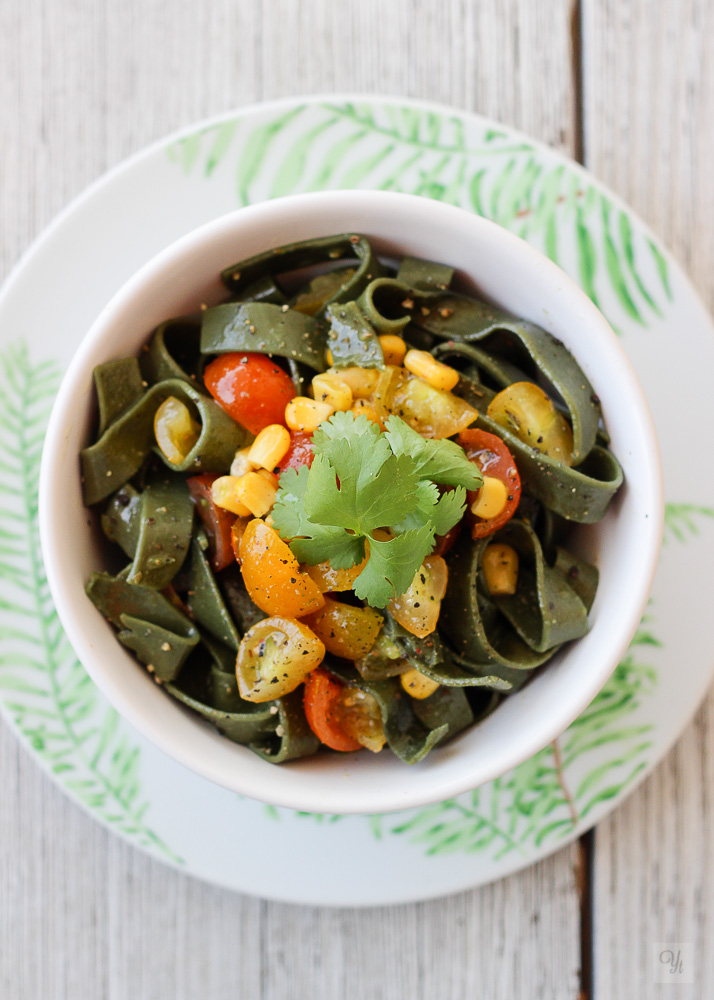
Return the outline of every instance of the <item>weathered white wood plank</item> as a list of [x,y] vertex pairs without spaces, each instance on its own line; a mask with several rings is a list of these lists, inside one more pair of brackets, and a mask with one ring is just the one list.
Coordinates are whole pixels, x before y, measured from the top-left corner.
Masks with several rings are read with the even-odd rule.
[[[714,33],[714,7],[709,0],[684,0],[672,5],[654,0],[585,0],[583,26],[586,165],[634,206],[679,258],[710,307],[714,306],[714,188],[711,182],[711,165],[714,158],[714,69],[710,54]],[[595,863],[595,953],[596,997],[640,996],[669,998],[714,996],[714,959],[710,945],[714,937],[714,695],[710,695],[691,727],[645,785],[597,829]],[[695,985],[654,985],[654,944],[693,944]],[[672,651],[671,669],[676,669],[676,652]]]
[[[113,163],[172,129],[223,109],[261,99],[337,90],[410,95],[476,109],[572,152],[576,134],[570,0],[446,0],[438,5],[412,0],[264,0],[215,0],[211,3],[140,0],[98,4],[88,0],[29,0],[0,5],[0,144],[3,183],[0,189],[0,274],[5,274],[20,253],[66,202]],[[571,1000],[577,992],[579,937],[576,846],[498,885],[433,903],[366,911],[330,911],[263,903],[208,887],[153,862],[105,832],[53,787],[4,725],[0,724],[0,993],[6,1000],[76,1000],[237,996],[272,999],[344,996],[458,998],[475,995]]]

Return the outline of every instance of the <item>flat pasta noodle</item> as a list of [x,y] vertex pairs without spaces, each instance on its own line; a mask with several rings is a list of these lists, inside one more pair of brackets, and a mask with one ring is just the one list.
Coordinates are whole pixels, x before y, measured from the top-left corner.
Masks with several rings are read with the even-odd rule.
[[[248,443],[250,436],[247,431],[230,418],[218,404],[187,382],[168,378],[147,389],[142,397],[116,418],[95,443],[83,449],[80,455],[84,503],[90,506],[105,499],[127,482],[139,471],[147,457],[153,452],[173,471],[191,473],[223,471],[229,466],[237,449]],[[200,433],[196,443],[180,463],[170,464],[155,444],[154,417],[159,406],[170,396],[176,397],[196,413],[200,422]]]
[[[587,629],[587,608],[563,572],[547,565],[540,542],[528,522],[515,519],[492,535],[449,553],[449,579],[439,626],[448,641],[456,663],[463,668],[501,677],[519,688],[532,671],[546,662],[563,643],[582,636]],[[525,564],[519,571],[518,584],[515,596],[491,598],[484,593],[486,586],[481,575],[481,560],[489,544],[502,541],[518,550]],[[525,618],[514,623],[516,610],[524,612]]]
[[383,273],[383,268],[369,242],[364,236],[346,233],[298,242],[273,249],[241,261],[223,270],[221,276],[224,284],[235,297],[240,296],[255,280],[275,277],[292,271],[324,264],[335,264],[339,261],[357,262],[357,267],[351,278],[324,304],[355,300],[369,281]]
[[169,379],[179,379],[189,382],[196,381],[201,373],[201,359],[200,342],[201,320],[196,316],[190,315],[168,320],[157,327],[140,359],[141,372],[145,381],[152,384]]
[[330,325],[327,337],[327,346],[332,356],[332,366],[338,368],[355,366],[384,369],[384,355],[379,341],[374,329],[357,305],[353,302],[330,305],[326,311],[326,318]]
[[227,607],[213,572],[205,555],[198,536],[193,540],[191,550],[191,562],[187,604],[195,620],[214,637],[237,652],[241,636]]
[[256,352],[284,358],[301,363],[318,372],[325,370],[324,332],[318,321],[310,316],[269,303],[260,302],[240,304],[229,303],[216,306],[204,312],[201,333],[201,352],[208,355],[232,352]]
[[144,389],[139,363],[136,358],[124,358],[104,363],[94,369],[94,382],[99,416],[98,429],[99,437],[124,412],[143,395]]
[[156,476],[140,494],[129,483],[111,498],[102,516],[102,526],[106,536],[119,544],[133,561],[126,581],[160,589],[167,587],[182,567],[191,542],[194,509],[185,480],[175,476]]

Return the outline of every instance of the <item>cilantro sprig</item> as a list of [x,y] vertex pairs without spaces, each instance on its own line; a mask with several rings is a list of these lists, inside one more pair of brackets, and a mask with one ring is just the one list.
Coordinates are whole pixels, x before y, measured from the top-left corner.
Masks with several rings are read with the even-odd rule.
[[[356,595],[374,607],[382,607],[408,589],[420,565],[433,548],[435,535],[443,535],[463,517],[467,489],[478,489],[483,481],[479,471],[455,442],[426,440],[398,417],[390,416],[384,433],[366,417],[338,411],[314,432],[312,445],[315,458],[311,468],[289,469],[281,475],[278,494],[272,513],[274,527],[289,544],[298,561],[312,565],[328,560],[335,569],[349,568],[361,562],[368,550],[368,560],[353,584]],[[374,533],[389,527],[393,536],[387,540]],[[440,493],[438,485],[452,487],[448,492]]]

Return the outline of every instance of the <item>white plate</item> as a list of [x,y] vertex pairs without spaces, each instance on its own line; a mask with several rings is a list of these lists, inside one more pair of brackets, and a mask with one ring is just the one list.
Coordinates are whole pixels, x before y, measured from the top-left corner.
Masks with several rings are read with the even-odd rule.
[[[443,895],[493,880],[539,859],[581,834],[631,791],[678,737],[706,691],[713,667],[708,589],[692,587],[691,559],[704,567],[714,560],[714,474],[707,459],[707,423],[692,421],[682,399],[708,399],[714,353],[711,321],[681,271],[631,211],[576,164],[517,133],[476,116],[433,105],[376,98],[325,97],[256,106],[206,122],[156,144],[102,178],[60,216],[14,270],[0,298],[0,702],[7,720],[57,782],[95,817],[135,844],[197,876],[247,893],[294,902],[343,905],[385,904]],[[589,709],[554,743],[508,774],[476,791],[426,809],[371,817],[316,816],[267,807],[220,789],[175,764],[134,732],[101,698],[64,639],[47,591],[37,538],[36,487],[44,426],[61,371],[102,306],[133,272],[160,249],[196,226],[242,204],[299,191],[346,187],[389,188],[446,200],[494,218],[552,256],[596,300],[620,334],[648,395],[661,442],[667,501],[665,545],[648,613],[627,657]]]

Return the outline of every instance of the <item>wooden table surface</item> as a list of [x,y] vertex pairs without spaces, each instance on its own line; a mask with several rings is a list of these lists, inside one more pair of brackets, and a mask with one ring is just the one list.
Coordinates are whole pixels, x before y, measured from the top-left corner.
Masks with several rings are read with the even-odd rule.
[[[515,126],[579,159],[637,210],[685,266],[710,309],[714,304],[714,60],[714,0],[258,0],[0,0],[0,277],[69,200],[119,160],[179,126],[246,103],[301,93],[372,92],[432,99],[475,110]],[[122,1000],[209,998],[349,998],[434,1000],[479,997],[485,1000],[711,998],[714,993],[714,699],[711,695],[676,745],[647,781],[581,842],[498,884],[440,901],[381,909],[336,911],[267,903],[210,887],[152,861],[103,829],[64,796],[0,721],[0,996],[5,1000]],[[656,942],[693,944],[695,985],[654,984],[653,952]]]

